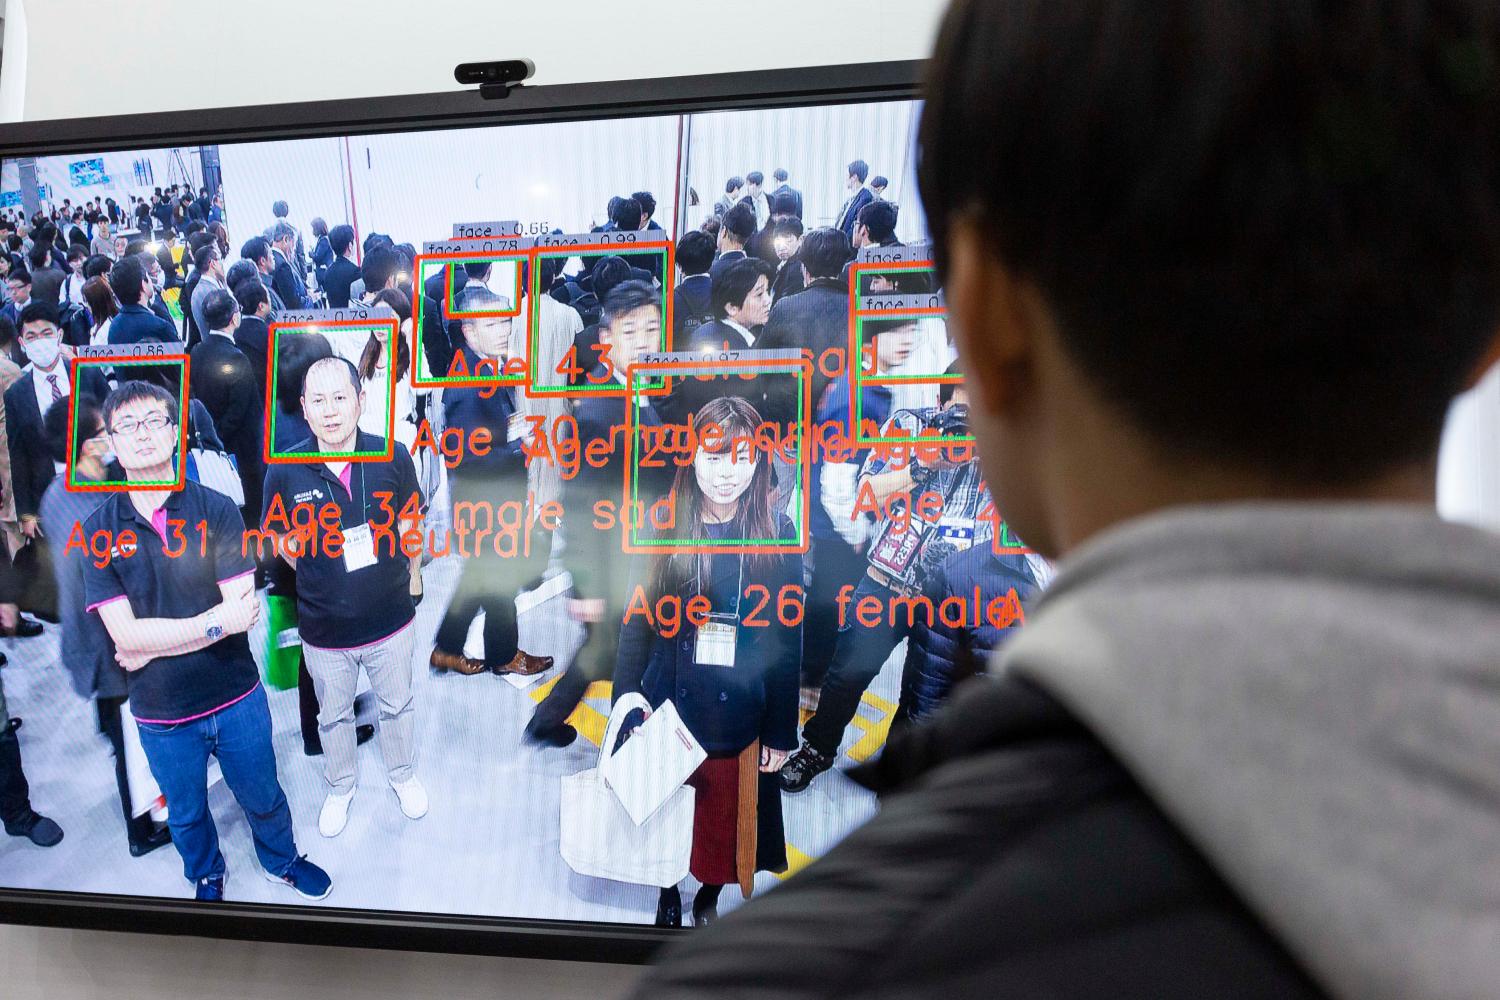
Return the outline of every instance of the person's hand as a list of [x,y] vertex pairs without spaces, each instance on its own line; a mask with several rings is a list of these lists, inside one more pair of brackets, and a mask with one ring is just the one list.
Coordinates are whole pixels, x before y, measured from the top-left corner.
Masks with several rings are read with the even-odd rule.
[[70,362],[76,358],[76,353],[72,344],[61,343],[59,349],[60,356],[65,360]]
[[7,630],[13,630],[19,625],[19,610],[17,605],[13,603],[0,604],[0,626]]
[[31,517],[22,518],[21,525],[21,530],[25,538],[31,540],[43,536],[38,519]]
[[260,611],[260,602],[253,591],[244,596],[222,602],[215,610],[219,622],[227,634],[237,634],[249,631],[258,619]]
[[567,603],[567,609],[570,616],[573,620],[582,623],[596,623],[602,620],[605,612],[605,601],[601,598],[593,598],[589,599],[569,599]]
[[120,666],[126,670],[132,672],[142,669],[149,663],[152,657],[142,653],[130,653],[117,649],[115,657]]
[[760,771],[764,773],[775,773],[781,769],[789,755],[789,751],[779,750],[762,745],[760,756]]

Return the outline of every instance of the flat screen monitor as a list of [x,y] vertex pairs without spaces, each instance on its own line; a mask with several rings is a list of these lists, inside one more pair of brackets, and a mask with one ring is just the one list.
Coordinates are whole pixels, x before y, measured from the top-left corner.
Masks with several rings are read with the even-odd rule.
[[641,959],[716,895],[718,914],[775,889],[875,814],[876,797],[844,772],[876,758],[893,727],[920,725],[986,653],[1024,626],[1024,605],[1051,573],[995,511],[971,448],[962,385],[915,179],[916,63],[525,89],[497,102],[468,93],[22,125],[0,150],[0,212],[9,240],[1,360],[9,443],[2,518],[16,559],[8,586],[27,617],[2,670],[7,837],[0,838],[0,916],[78,926],[593,959]]

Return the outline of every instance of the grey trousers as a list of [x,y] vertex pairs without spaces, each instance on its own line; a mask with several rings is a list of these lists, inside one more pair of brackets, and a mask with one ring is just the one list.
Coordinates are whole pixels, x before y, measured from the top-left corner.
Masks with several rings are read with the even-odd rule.
[[412,777],[414,769],[414,726],[412,696],[412,660],[416,630],[414,621],[395,634],[372,644],[351,649],[329,650],[303,643],[304,658],[319,701],[318,726],[324,752],[325,778],[333,794],[348,794],[356,785],[356,733],[354,703],[359,671],[363,667],[380,707],[379,744],[390,782],[399,783]]

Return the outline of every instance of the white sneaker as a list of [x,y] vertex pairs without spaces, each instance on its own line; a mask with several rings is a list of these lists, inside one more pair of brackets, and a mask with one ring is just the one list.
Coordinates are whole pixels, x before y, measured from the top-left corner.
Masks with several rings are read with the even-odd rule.
[[355,791],[351,791],[343,795],[332,793],[327,796],[321,810],[319,820],[319,831],[322,836],[329,838],[339,835],[345,828]]
[[398,797],[403,814],[410,819],[419,819],[427,813],[429,806],[429,799],[424,787],[417,778],[414,776],[401,783],[392,782],[391,786]]

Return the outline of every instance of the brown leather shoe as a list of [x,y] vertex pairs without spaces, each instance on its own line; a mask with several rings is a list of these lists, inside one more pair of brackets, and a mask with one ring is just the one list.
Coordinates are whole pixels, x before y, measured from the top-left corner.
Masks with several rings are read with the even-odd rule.
[[455,672],[470,676],[485,672],[486,668],[482,660],[474,659],[458,654],[449,653],[439,649],[434,649],[430,657],[430,663],[431,667],[438,670]]
[[494,672],[498,674],[513,673],[525,676],[533,675],[549,669],[553,664],[554,658],[550,656],[537,656],[518,650],[516,654],[511,661],[502,667],[497,667]]

